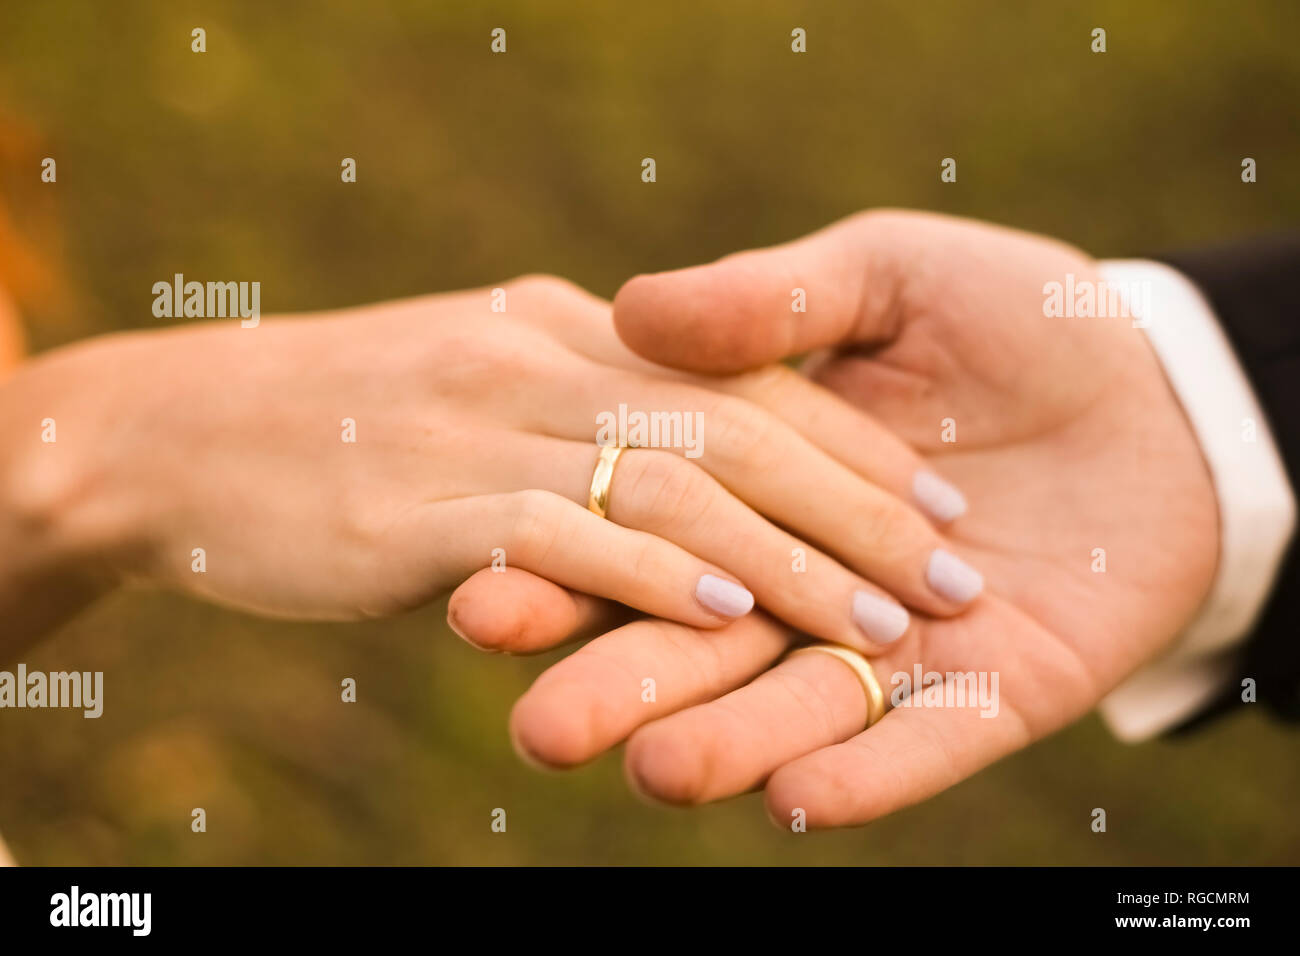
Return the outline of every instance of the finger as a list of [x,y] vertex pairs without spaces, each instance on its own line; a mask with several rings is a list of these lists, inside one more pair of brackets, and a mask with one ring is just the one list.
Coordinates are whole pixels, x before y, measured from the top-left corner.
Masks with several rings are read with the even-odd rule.
[[[888,592],[761,516],[691,461],[662,450],[628,448],[619,456],[611,479],[607,517],[609,522],[655,536],[726,572],[745,587],[772,614],[804,632],[872,654],[906,633],[910,615]],[[587,443],[523,434],[493,445],[507,445],[515,451],[495,474],[484,472],[476,479],[483,489],[545,488],[585,505],[599,449]],[[723,600],[716,570],[701,586],[700,601]],[[554,580],[558,583],[611,599],[615,596],[581,580]],[[934,610],[951,612],[952,605],[931,599]],[[658,614],[687,623],[709,626],[677,615]],[[917,515],[926,535],[933,537],[933,529]],[[569,553],[574,543],[562,542],[561,552]],[[533,567],[526,568],[546,577],[551,576]],[[902,579],[895,568],[888,572]]]
[[910,696],[877,724],[843,742],[811,752],[775,770],[767,783],[767,803],[772,820],[785,827],[797,808],[809,827],[859,825],[930,797],[1010,753],[1080,717],[1096,703],[1109,683],[1095,672],[1078,649],[1054,636],[1025,613],[993,598],[971,614],[952,621],[933,622],[922,653],[911,666],[914,675],[924,666],[924,689],[918,690],[913,677]]
[[547,766],[566,767],[586,762],[619,743],[641,724],[731,690],[770,666],[795,639],[791,631],[762,614],[752,614],[718,630],[702,631],[665,621],[639,620],[595,639],[545,671],[513,707],[510,732],[520,755]]
[[506,284],[510,314],[544,330],[572,351],[602,364],[629,367],[639,364],[646,370],[656,367],[637,356],[619,339],[614,330],[611,303],[564,279],[547,275],[522,277]]
[[696,377],[687,373],[656,364],[636,354],[615,334],[612,305],[577,286],[552,276],[526,276],[506,284],[512,314],[544,330],[574,353],[601,365],[637,371],[654,376],[686,379]]
[[[904,214],[866,214],[851,217],[802,239],[775,247],[732,255],[711,264],[633,278],[620,289],[614,300],[614,320],[619,336],[638,354],[664,365],[701,372],[726,373],[748,369],[823,346],[845,343],[875,344],[889,341],[900,329],[901,262],[906,262],[910,217]],[[806,311],[797,311],[801,289]]]
[[659,451],[631,449],[621,455],[614,475],[608,514],[612,520],[674,542],[690,552],[726,568],[747,586],[766,610],[801,631],[873,654],[907,634],[912,617],[892,596],[806,543],[762,518],[705,471],[676,456]]
[[[829,655],[808,654],[786,660],[745,688],[640,728],[626,747],[628,778],[648,795],[668,802],[698,803],[751,789],[766,780],[771,818],[787,826],[796,810],[810,827],[859,824],[931,796],[1008,753],[1076,719],[1097,701],[1102,689],[1079,653],[1003,602],[990,600],[979,610],[956,620],[927,622],[917,640],[870,662],[891,709],[877,724],[859,732],[867,698],[852,669]],[[998,653],[1007,646],[1016,652],[1007,658]]]
[[[904,439],[862,409],[866,401],[853,404],[837,393],[859,397],[862,357],[851,357],[819,365],[817,382],[780,363],[732,376],[701,376],[659,366],[642,359],[613,335],[607,306],[600,305],[566,316],[564,321],[548,320],[547,326],[557,338],[574,351],[602,365],[646,375],[660,382],[670,380],[743,398],[785,422],[827,454],[900,499],[913,503],[938,523],[949,523],[964,514],[968,505],[962,492],[934,471]],[[841,367],[856,370],[843,381],[823,382],[825,376],[839,373]],[[614,383],[613,377],[601,375],[602,382]],[[570,429],[567,437],[581,437]]]
[[[754,595],[729,573],[665,539],[606,520],[558,494],[538,489],[499,495],[485,495],[431,504],[422,518],[409,518],[393,531],[395,552],[418,555],[429,551],[428,541],[440,542],[436,560],[440,570],[423,572],[441,580],[463,579],[489,564],[518,567],[566,587],[625,604],[654,615],[700,627],[718,627],[752,610]],[[420,573],[423,569],[418,564],[406,573]]]
[[[564,586],[622,602],[658,616],[698,626],[714,626],[747,612],[755,596],[776,616],[807,633],[872,653],[905,633],[910,619],[904,607],[884,590],[761,517],[693,463],[663,451],[629,448],[618,458],[610,486],[607,522],[653,536],[659,543],[636,545],[667,556],[663,545],[674,545],[679,559],[665,565],[679,574],[672,582],[623,580],[617,593],[607,590],[611,577],[636,573],[625,554],[608,566],[601,564],[619,539],[613,535],[600,535],[605,550],[593,550],[584,537],[555,538],[557,571],[571,576],[561,579],[525,561],[539,561],[535,544],[522,560],[505,554],[504,563],[524,568]],[[493,491],[515,496],[517,488],[546,489],[575,503],[586,502],[599,450],[591,444],[511,431],[487,443],[490,451],[466,468],[460,480],[479,489],[482,502]],[[490,543],[479,532],[462,538],[478,519],[470,517],[463,503],[444,502],[440,508],[454,509],[459,518],[447,517],[439,531],[420,532],[457,540],[456,560],[443,569],[441,580],[461,581],[488,562],[491,548],[505,548],[499,537],[509,529],[494,526]],[[699,571],[694,593],[695,605],[715,611],[714,617],[690,616],[691,608],[663,603],[665,587],[677,588],[690,567]],[[594,568],[605,584],[574,577],[572,559]],[[560,534],[554,520],[536,521],[527,538]],[[602,521],[579,505],[582,515],[571,519],[586,536],[596,534],[587,518]],[[536,492],[532,510],[542,507],[545,492]],[[657,594],[662,611],[649,607],[650,593]],[[579,558],[574,550],[589,549]],[[696,556],[694,566],[684,557]]]
[[[961,491],[937,474],[903,438],[859,407],[870,404],[860,393],[864,360],[858,355],[819,364],[815,381],[781,363],[730,376],[702,376],[656,365],[637,355],[613,335],[607,306],[574,309],[579,315],[566,315],[564,322],[549,318],[544,324],[564,345],[602,366],[591,386],[603,388],[624,381],[603,373],[610,367],[632,372],[660,383],[670,380],[743,398],[785,422],[827,454],[899,498],[911,502],[939,523],[949,523],[966,512],[967,502]],[[584,410],[581,425],[589,425],[590,408]],[[845,400],[840,393],[860,399],[857,405]],[[583,437],[572,429],[564,433],[569,437]],[[579,379],[591,381],[593,369]]]
[[[752,509],[823,550],[909,606],[939,617],[960,613],[982,591],[983,577],[956,554],[919,510],[863,478],[781,420],[748,401],[681,383],[659,381],[633,373],[594,367],[565,396],[564,414],[551,416],[574,439],[594,437],[598,440],[653,445],[697,464]],[[883,470],[898,473],[917,468],[917,459],[906,447],[892,441],[859,454],[876,461]],[[764,604],[784,620],[828,640],[845,642],[842,637],[805,627],[777,606]],[[695,551],[713,561],[723,561],[718,555]],[[673,538],[694,552],[695,545]],[[737,574],[746,574],[738,566],[728,565]],[[636,524],[658,534],[663,530]],[[752,588],[758,579],[745,578]]]
[[[814,750],[849,739],[866,725],[867,699],[862,685],[851,667],[829,655],[809,654],[790,657],[744,686],[720,698],[681,711],[642,727],[629,740],[624,764],[630,782],[643,793],[665,803],[691,805],[724,798],[758,787],[779,767]],[[904,662],[916,659],[918,644],[913,640],[871,661],[883,691],[889,695],[889,675]]]
[[537,653],[567,642],[606,632],[626,623],[632,612],[622,605],[563,587],[520,568],[484,568],[466,580],[451,595],[448,606],[448,624],[457,635],[478,649],[515,654]]
[[797,814],[812,828],[862,824],[935,795],[1005,755],[1029,744],[1034,736],[1004,701],[991,720],[979,708],[908,708],[895,710],[874,726],[844,742],[812,752],[775,770],[766,784],[766,801],[770,817],[779,826],[787,826]]
[[813,444],[858,474],[900,499],[914,504],[936,522],[948,524],[967,512],[967,503],[963,493],[929,466],[913,447],[875,418],[833,392],[784,365],[776,364],[744,374],[711,379],[710,386],[749,401],[795,428]]

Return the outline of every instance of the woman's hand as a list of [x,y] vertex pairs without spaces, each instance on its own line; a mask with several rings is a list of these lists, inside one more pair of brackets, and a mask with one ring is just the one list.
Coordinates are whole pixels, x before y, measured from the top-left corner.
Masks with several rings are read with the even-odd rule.
[[[494,562],[691,627],[716,628],[748,612],[753,599],[798,629],[873,652],[904,635],[910,618],[888,593],[932,615],[954,615],[978,593],[979,577],[956,561],[929,521],[893,493],[909,491],[920,461],[887,435],[845,457],[852,469],[822,450],[863,434],[862,416],[789,372],[729,381],[737,393],[758,387],[799,409],[810,438],[745,399],[665,376],[627,351],[613,335],[608,304],[555,279],[527,278],[507,285],[297,318],[267,319],[248,329],[233,321],[106,337],[32,361],[0,389],[0,555],[0,605],[28,617],[18,633],[34,634],[68,609],[70,588],[83,600],[123,579],[162,585],[242,609],[295,618],[340,619],[397,613],[419,605]],[[615,469],[607,521],[586,510],[602,416],[618,416],[620,407],[703,424],[687,447],[626,450]]]

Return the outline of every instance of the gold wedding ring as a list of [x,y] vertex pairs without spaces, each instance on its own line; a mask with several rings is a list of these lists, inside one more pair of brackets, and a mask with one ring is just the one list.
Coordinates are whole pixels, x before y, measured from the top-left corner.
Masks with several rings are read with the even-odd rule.
[[587,508],[601,518],[606,517],[613,474],[617,460],[624,449],[620,446],[601,445],[590,487]]
[[800,655],[815,653],[830,655],[843,662],[851,668],[862,686],[867,702],[867,728],[878,722],[885,714],[885,697],[871,664],[865,657],[850,648],[828,643],[821,643],[798,648],[787,655],[787,659]]

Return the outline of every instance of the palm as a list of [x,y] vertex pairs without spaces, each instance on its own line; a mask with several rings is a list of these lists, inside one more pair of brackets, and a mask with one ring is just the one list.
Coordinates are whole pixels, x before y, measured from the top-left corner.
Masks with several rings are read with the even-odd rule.
[[969,547],[996,595],[1004,599],[962,619],[934,623],[925,655],[941,670],[959,669],[964,657],[971,666],[1012,668],[1016,657],[1064,650],[1060,668],[1030,670],[1030,684],[1003,684],[1004,693],[1034,689],[1056,725],[1076,716],[1171,637],[1192,613],[1214,570],[1215,538],[1213,489],[1189,429],[1169,425],[1183,416],[1141,331],[1128,318],[1048,318],[1043,315],[1043,283],[1073,273],[1078,281],[1097,279],[1095,264],[1075,250],[1012,233],[946,224],[942,238],[926,236],[917,251],[945,269],[915,268],[901,287],[897,307],[910,317],[893,343],[870,354],[842,352],[820,366],[815,377],[896,429],[967,493],[971,511],[951,530],[954,539]]

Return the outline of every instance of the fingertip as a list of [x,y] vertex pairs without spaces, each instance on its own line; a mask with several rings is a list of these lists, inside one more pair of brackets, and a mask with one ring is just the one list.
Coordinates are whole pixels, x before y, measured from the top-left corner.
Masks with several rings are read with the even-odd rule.
[[905,607],[889,598],[861,588],[853,594],[851,616],[854,623],[870,642],[869,652],[879,653],[881,649],[895,643],[907,633],[911,626],[911,617]]
[[624,282],[622,286],[617,290],[612,301],[616,315],[620,311],[628,315],[632,315],[643,306],[646,296],[654,292],[656,275],[643,273],[636,275]]
[[561,586],[520,569],[507,568],[502,571],[486,568],[475,573],[454,591],[448,603],[447,622],[454,633],[476,648],[487,652],[528,653],[546,649],[566,639],[578,626],[579,611],[572,595]]
[[613,322],[617,334],[627,346],[644,358],[666,364],[674,364],[673,340],[679,336],[677,312],[671,299],[675,285],[671,273],[638,275],[627,281],[616,293],[613,300]]
[[767,344],[766,326],[754,317],[753,291],[733,280],[732,269],[717,263],[634,277],[619,290],[614,299],[613,315],[616,332],[626,345],[641,356],[661,364],[690,371],[725,374],[742,371],[767,360],[758,346]]
[[699,577],[695,590],[696,601],[718,620],[714,626],[721,627],[752,612],[755,602],[754,594],[738,583],[715,574],[707,573]]
[[787,765],[773,772],[766,784],[764,794],[765,810],[770,821],[779,828],[792,829],[798,826],[805,830],[836,826],[835,822],[826,818],[825,804],[818,799],[828,787],[833,790],[835,785],[831,782],[820,782],[815,786],[809,786],[805,771]]
[[916,504],[935,521],[942,524],[950,523],[965,514],[968,508],[968,503],[963,493],[954,485],[931,470],[922,467],[914,473],[912,481],[912,497]]
[[844,772],[846,768],[826,751],[807,755],[774,771],[767,781],[764,796],[766,811],[775,825],[788,827],[797,821],[808,830],[865,825],[880,814],[879,790],[871,785],[864,786],[862,778]]
[[925,575],[927,583],[934,594],[953,605],[957,606],[953,613],[964,610],[982,593],[985,583],[983,575],[955,554],[942,548],[935,548],[927,560]]
[[660,726],[650,725],[634,733],[628,742],[624,762],[625,776],[631,789],[648,802],[670,806],[691,806],[703,802],[706,780],[704,757],[700,749],[678,734],[671,733]]
[[481,600],[475,587],[469,585],[472,578],[453,591],[448,603],[446,621],[449,629],[464,641],[479,650],[496,654],[500,649],[495,638],[499,639],[501,632],[497,617],[490,622],[484,620]]
[[764,790],[764,807],[768,820],[779,829],[790,831],[801,817],[806,821],[806,810],[801,806],[794,790],[789,786],[787,777],[778,769],[769,779]]
[[591,724],[584,709],[573,704],[573,694],[542,692],[532,689],[515,702],[509,718],[509,734],[516,753],[527,763],[537,769],[553,770],[573,767],[589,761],[593,755]]

